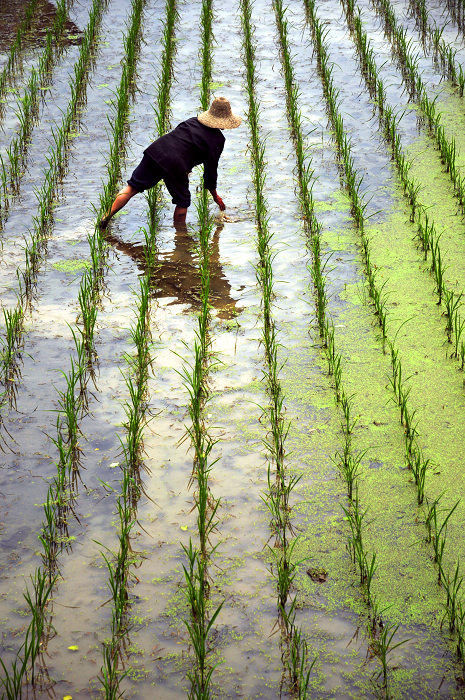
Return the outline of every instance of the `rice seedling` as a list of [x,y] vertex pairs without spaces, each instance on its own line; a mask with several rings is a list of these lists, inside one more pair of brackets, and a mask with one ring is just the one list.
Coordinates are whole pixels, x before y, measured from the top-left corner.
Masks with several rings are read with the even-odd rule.
[[24,46],[24,37],[30,29],[34,16],[38,0],[29,0],[24,13],[24,16],[17,28],[15,36],[8,52],[7,58],[0,73],[0,120],[3,116],[6,101],[5,98],[7,88],[11,88],[20,76],[22,65],[22,53]]
[[387,655],[393,652],[393,651],[409,641],[408,639],[393,643],[394,637],[398,630],[399,626],[392,623],[387,623],[381,630],[377,639],[376,640],[376,652],[382,664],[382,670],[380,674],[383,678],[383,687],[385,691],[386,698],[391,698],[389,685],[388,662]]
[[20,306],[13,310],[3,309],[3,313],[5,326],[5,339],[2,338],[2,345],[0,358],[2,365],[4,381],[8,387],[8,382],[13,382],[15,377],[15,370],[17,366],[17,354],[23,343],[23,327],[24,313],[22,307]]
[[[438,582],[441,583],[443,572],[442,562],[447,536],[447,525],[450,519],[457,507],[460,501],[457,501],[450,510],[438,509],[441,497],[433,500],[430,506],[430,501],[426,499],[428,511],[426,519],[426,523],[428,531],[428,540],[432,542],[434,551],[434,560],[438,567]],[[446,517],[441,521],[438,517],[444,512]]]
[[[264,440],[268,461],[268,489],[262,498],[271,515],[271,527],[276,539],[275,546],[268,549],[272,558],[272,571],[276,579],[278,603],[278,619],[283,635],[282,642],[284,646],[283,654],[290,691],[300,697],[305,697],[315,659],[309,667],[307,645],[295,619],[295,600],[289,602],[290,592],[299,562],[294,561],[293,551],[298,540],[293,537],[290,515],[291,494],[300,479],[288,475],[285,460],[285,443],[289,427],[284,419],[284,398],[279,375],[281,367],[278,349],[278,333],[273,316],[273,260],[275,256],[272,246],[272,235],[268,223],[269,218],[265,191],[267,166],[265,158],[265,145],[259,122],[260,108],[255,92],[255,51],[251,18],[252,4],[247,0],[241,0],[241,18],[243,33],[244,70],[247,82],[248,106],[248,118],[251,136],[250,150],[255,200],[255,216],[257,232],[256,246],[259,260],[256,266],[256,278],[261,290],[263,323],[261,342],[264,350],[264,361],[263,375],[267,389],[269,404],[261,408],[268,425],[268,435]],[[306,173],[308,182],[310,172]]]
[[103,664],[99,678],[105,698],[114,699],[121,697],[120,685],[126,674],[120,667],[121,646],[128,631],[128,612],[129,600],[128,589],[130,581],[130,567],[135,562],[136,558],[132,551],[130,543],[130,536],[136,521],[135,509],[131,505],[134,488],[134,482],[127,463],[122,467],[121,493],[117,502],[117,508],[119,519],[119,530],[118,534],[119,546],[117,552],[113,552],[99,542],[103,549],[102,554],[109,576],[108,585],[113,605],[112,614],[111,638],[103,643]]
[[32,594],[28,588],[23,595],[31,614],[31,620],[25,633],[25,639],[10,670],[6,666],[4,662],[0,657],[0,662],[4,675],[0,678],[0,682],[5,692],[2,696],[10,700],[15,700],[22,697],[23,685],[28,680],[33,686],[35,680],[34,665],[41,650],[41,645],[46,627],[46,610],[56,578],[49,580],[47,574],[39,567],[31,576]]
[[[410,409],[408,398],[410,390],[405,384],[406,380],[402,376],[402,365],[394,340],[388,339],[388,346],[390,351],[392,371],[391,383],[400,411],[400,417],[405,429],[404,433],[407,465],[413,472],[417,489],[417,498],[419,506],[426,500],[427,510],[425,521],[428,533],[428,540],[433,544],[435,560],[438,565],[438,578],[439,584],[444,576],[442,560],[447,534],[447,524],[458,504],[450,508],[442,522],[438,520],[438,506],[440,498],[430,502],[425,492],[426,473],[430,465],[429,460],[424,458],[419,442],[419,437],[415,417],[415,410]],[[379,89],[379,81],[376,63],[371,60],[372,55],[370,43],[362,26],[360,13],[353,13],[354,2],[343,3],[346,11],[349,27],[357,46],[361,62],[371,61],[370,69],[374,79],[368,86],[375,98],[379,108],[380,121],[385,126],[385,133],[393,147],[394,160],[397,164],[402,154],[396,121],[392,119],[392,110],[386,103],[384,94]],[[434,233],[430,239],[428,234],[428,250],[434,249],[434,265],[437,287],[436,291],[440,301],[446,290],[443,279],[443,267],[440,254],[439,237]],[[424,207],[420,204],[417,216],[422,218],[422,237],[426,231],[430,232],[433,225],[429,220]],[[457,307],[454,308],[454,298],[449,295],[448,299],[450,311],[454,316],[454,323],[459,324]],[[463,650],[462,642],[464,631],[461,626],[457,631],[457,648],[459,657]],[[400,175],[408,178],[404,171],[400,171]],[[382,107],[378,102],[383,99]],[[454,604],[456,610],[458,605]]]
[[[14,367],[21,345],[18,341],[23,334],[25,313],[30,302],[42,258],[43,245],[52,228],[53,205],[59,182],[66,170],[66,160],[69,149],[70,134],[75,126],[79,107],[84,102],[88,76],[95,59],[95,51],[93,46],[107,2],[94,0],[84,34],[71,83],[74,87],[71,99],[63,116],[60,126],[51,129],[55,148],[50,147],[46,157],[49,167],[44,173],[44,178],[40,189],[35,190],[38,206],[37,212],[33,219],[33,228],[25,247],[25,270],[16,270],[20,287],[17,304],[14,310],[5,312],[6,339],[2,342],[7,350],[3,353],[2,372],[4,377]],[[95,322],[93,306],[87,303],[87,296],[80,294],[79,299],[82,310],[84,306],[86,337],[89,344]],[[20,167],[19,145],[14,141],[10,146],[10,158],[16,163],[15,167]],[[12,336],[12,326],[16,329]],[[14,334],[16,341],[12,343]]]
[[461,575],[460,562],[457,561],[455,570],[452,577],[444,572],[441,564],[440,566],[442,583],[447,593],[447,599],[444,619],[447,617],[449,624],[450,633],[456,631],[458,612],[460,601],[459,594],[463,581],[463,576]]
[[77,469],[79,461],[79,439],[80,433],[79,422],[79,418],[82,411],[82,403],[81,392],[77,393],[78,383],[82,388],[82,376],[85,370],[85,365],[77,365],[71,357],[71,367],[68,372],[60,371],[64,378],[66,386],[65,390],[58,390],[58,397],[59,411],[63,416],[66,433],[65,440],[70,452],[71,465],[73,469]]
[[211,697],[210,686],[212,675],[216,667],[207,661],[211,650],[208,640],[214,624],[223,606],[223,602],[210,614],[207,605],[208,598],[207,569],[207,563],[199,551],[195,548],[190,539],[188,547],[183,547],[185,553],[188,560],[188,568],[183,564],[184,575],[186,584],[185,593],[191,612],[190,621],[184,620],[196,657],[196,667],[187,674],[192,687],[188,694],[189,698],[201,700]]
[[[161,136],[169,129],[170,121],[170,93],[173,76],[173,63],[176,49],[175,36],[175,26],[179,16],[175,0],[167,0],[163,33],[163,46],[160,75],[158,81],[157,100],[154,107],[156,122],[156,135]],[[158,186],[149,190],[147,194],[149,231],[154,237],[158,223],[157,211],[158,207],[158,201],[161,195],[161,187]]]

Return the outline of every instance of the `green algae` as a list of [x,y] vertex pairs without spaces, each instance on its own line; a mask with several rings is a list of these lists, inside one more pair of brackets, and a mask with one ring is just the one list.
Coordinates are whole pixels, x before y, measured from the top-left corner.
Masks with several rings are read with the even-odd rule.
[[[410,646],[409,657],[415,657],[415,669],[422,668],[422,677],[420,683],[412,670],[403,667],[403,681],[422,697],[427,697],[433,682],[447,670],[449,681],[452,685],[457,668],[452,660],[452,650],[439,633],[443,611],[443,600],[436,582],[437,574],[431,563],[431,554],[424,541],[424,530],[418,521],[414,487],[404,469],[403,444],[403,429],[400,425],[397,408],[391,403],[388,379],[390,367],[381,345],[377,343],[373,317],[368,309],[360,308],[366,296],[360,290],[360,280],[346,285],[345,292],[341,296],[347,307],[343,313],[338,309],[336,319],[337,343],[347,358],[344,368],[344,386],[348,393],[356,392],[354,407],[360,417],[356,435],[357,450],[369,450],[369,457],[363,461],[363,473],[360,483],[362,506],[369,507],[369,527],[367,537],[369,545],[377,554],[379,567],[374,584],[375,595],[383,608],[389,606],[388,618],[401,625],[405,631],[409,630],[414,639]],[[322,566],[329,571],[328,581],[319,588],[324,590],[324,605],[331,604],[327,583],[331,581],[332,567],[340,579],[335,587],[340,602],[342,577],[338,569],[341,559],[337,556],[329,557],[324,547],[319,548],[317,543],[315,550],[316,566]],[[350,590],[345,604],[363,617],[364,604]],[[317,529],[317,537],[327,538],[332,527],[343,531],[343,522],[335,516],[328,521],[329,527],[322,536]],[[300,577],[298,587],[316,590],[317,584],[304,583]],[[396,328],[405,318],[403,311],[396,314]],[[425,660],[425,643],[435,651]],[[322,502],[319,494],[318,511],[322,511]],[[336,446],[340,438],[333,430]],[[398,219],[391,226],[398,230]],[[398,304],[394,301],[392,305],[396,313]],[[286,386],[286,396],[293,392]],[[354,233],[345,231],[348,239]],[[299,547],[297,558],[303,553]],[[448,659],[444,660],[445,649]]]
[[[462,373],[458,371],[458,364],[450,359],[444,332],[445,321],[441,315],[441,309],[434,303],[429,276],[425,271],[411,242],[411,226],[401,209],[380,225],[370,229],[374,252],[373,259],[380,269],[379,282],[384,283],[388,295],[387,300],[391,321],[389,327],[392,338],[397,333],[397,341],[401,354],[404,377],[410,377],[411,394],[410,400],[417,413],[420,444],[425,448],[425,453],[439,468],[441,479],[429,478],[430,494],[436,496],[454,483],[460,489],[465,487],[461,456],[463,432],[461,427],[465,414],[465,399],[462,387]],[[465,514],[457,512],[457,520],[462,519]]]
[[[443,600],[436,582],[437,574],[431,562],[431,552],[425,544],[424,530],[418,523],[415,494],[411,478],[403,468],[403,431],[400,425],[397,408],[390,404],[389,362],[383,354],[381,344],[373,344],[373,317],[361,308],[360,282],[353,282],[341,296],[348,306],[343,313],[338,312],[336,326],[338,342],[347,358],[344,368],[345,390],[356,392],[355,408],[361,417],[356,436],[358,450],[368,449],[370,459],[365,460],[360,486],[363,506],[369,505],[371,521],[367,541],[377,553],[379,567],[374,584],[377,599],[390,604],[389,617],[416,632],[425,623],[439,630],[443,613]],[[401,294],[394,286],[390,291],[390,301],[393,333],[410,315],[425,317],[425,309],[433,310],[432,316],[436,327],[421,330],[422,348],[411,344],[408,350],[409,366],[415,377],[428,378],[420,386],[417,395],[434,400],[438,385],[430,381],[440,363],[450,378],[450,363],[445,362],[444,351],[434,357],[425,352],[425,340],[437,335],[439,315],[433,305],[423,302],[412,304],[413,282],[407,271],[412,269],[412,256],[394,246],[392,238],[409,228],[408,217],[402,212],[391,214],[387,221],[369,231],[376,254],[373,259],[379,266],[382,281],[408,281]],[[433,645],[438,651],[427,663],[428,675],[441,674],[441,644],[436,637]],[[417,664],[425,666],[423,643],[421,635],[416,643]],[[386,258],[377,254],[395,249],[397,264],[386,265]],[[452,387],[457,399],[452,404],[452,411],[463,410],[463,397]],[[396,575],[401,552],[403,558],[408,554],[409,565],[402,564],[403,570]],[[404,668],[403,682],[413,682],[411,675]],[[427,697],[428,690],[426,685],[422,690],[418,689],[419,697]],[[449,657],[447,665],[452,673],[457,670]],[[408,324],[403,335],[411,339],[412,334]],[[456,438],[452,452],[460,455]],[[418,278],[425,282],[424,272],[420,270]],[[392,516],[387,517],[387,505]],[[408,244],[413,248],[407,235]]]
[[[412,163],[410,173],[421,186],[419,200],[428,208],[428,214],[436,224],[437,231],[441,234],[440,244],[442,257],[446,265],[446,280],[448,287],[460,292],[465,290],[465,274],[464,267],[461,263],[465,254],[465,222],[449,176],[441,160],[440,154],[431,136],[426,136],[416,139],[407,149],[407,154]],[[459,170],[463,170],[465,166],[465,118],[463,110],[463,100],[444,89],[441,100],[437,105],[437,109],[441,114],[441,120],[449,137],[454,139],[456,146],[456,163]]]
[[323,200],[319,200],[315,199],[313,203],[313,207],[316,213],[321,212],[331,212],[329,211],[345,212],[349,209],[350,211],[350,201],[345,191],[340,189],[331,192],[330,197]]
[[58,262],[53,263],[52,267],[57,270],[63,272],[67,274],[76,274],[80,272],[85,269],[90,269],[90,262],[86,259],[79,259],[69,259]]

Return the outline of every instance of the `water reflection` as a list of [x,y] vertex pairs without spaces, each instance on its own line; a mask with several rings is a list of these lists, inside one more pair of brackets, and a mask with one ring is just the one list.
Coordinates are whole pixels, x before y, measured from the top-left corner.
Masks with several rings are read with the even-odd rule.
[[[174,226],[174,249],[166,253],[158,253],[156,268],[152,275],[151,285],[153,298],[175,298],[170,304],[184,304],[189,305],[190,309],[196,311],[200,309],[200,279],[195,242],[186,225],[179,225]],[[217,312],[217,317],[227,320],[232,318],[243,310],[236,305],[237,300],[231,296],[231,287],[223,271],[219,255],[219,238],[224,224],[219,224],[213,234],[210,249],[210,304]],[[145,246],[140,244],[132,244],[122,241],[112,233],[107,232],[104,238],[119,251],[131,257],[142,272],[146,272]],[[244,288],[240,286],[239,291]]]
[[[18,28],[24,16],[24,10],[28,4],[23,0],[8,0],[8,2],[0,1],[0,52],[4,52],[8,51],[15,36]],[[47,0],[38,0],[31,29],[24,38],[24,44],[33,46],[41,44],[48,28],[52,27],[57,11],[56,6]],[[66,29],[63,41],[65,45],[74,43],[78,43],[77,39],[81,36],[80,30],[72,21],[68,20],[65,25]]]

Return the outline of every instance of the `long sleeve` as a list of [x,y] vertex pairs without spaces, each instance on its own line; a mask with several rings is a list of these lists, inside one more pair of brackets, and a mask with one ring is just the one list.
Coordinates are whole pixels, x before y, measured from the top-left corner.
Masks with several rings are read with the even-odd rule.
[[207,189],[212,190],[216,189],[217,183],[217,175],[218,163],[224,147],[224,140],[223,142],[210,150],[204,161],[204,187]]

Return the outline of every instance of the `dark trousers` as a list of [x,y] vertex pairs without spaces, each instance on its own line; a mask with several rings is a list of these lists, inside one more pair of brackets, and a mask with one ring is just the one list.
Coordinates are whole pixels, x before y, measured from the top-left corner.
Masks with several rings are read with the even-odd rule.
[[146,154],[144,154],[143,158],[132,174],[130,178],[127,182],[139,192],[149,189],[154,186],[161,180],[163,180],[172,198],[172,203],[182,207],[189,207],[191,202],[191,197],[189,189],[189,185],[188,174],[182,172],[170,173],[162,169],[156,161]]

